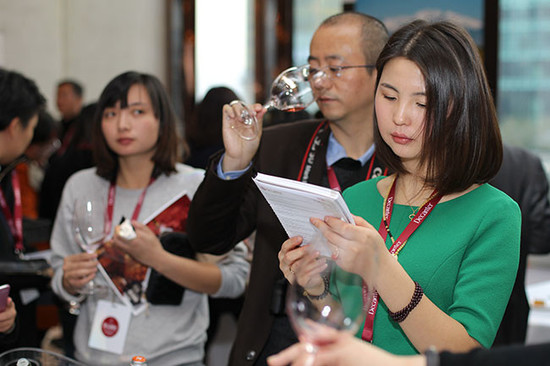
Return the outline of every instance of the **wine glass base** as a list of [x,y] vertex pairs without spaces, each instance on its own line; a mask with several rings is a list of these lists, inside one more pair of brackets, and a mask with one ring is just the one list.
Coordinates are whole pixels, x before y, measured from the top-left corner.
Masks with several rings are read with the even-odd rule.
[[248,128],[243,124],[244,125],[239,127],[233,126],[230,127],[235,130],[240,137],[245,140],[250,141],[255,139],[259,136],[258,135],[256,128]]
[[306,352],[311,354],[315,354],[317,351],[317,347],[310,343],[306,343],[305,348]]

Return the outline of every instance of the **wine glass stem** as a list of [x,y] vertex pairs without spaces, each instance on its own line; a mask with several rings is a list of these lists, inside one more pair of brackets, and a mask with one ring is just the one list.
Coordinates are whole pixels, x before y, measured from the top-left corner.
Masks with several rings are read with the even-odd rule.
[[305,366],[311,366],[314,364],[318,348],[314,345],[311,343],[306,343],[306,347],[307,357],[305,362]]

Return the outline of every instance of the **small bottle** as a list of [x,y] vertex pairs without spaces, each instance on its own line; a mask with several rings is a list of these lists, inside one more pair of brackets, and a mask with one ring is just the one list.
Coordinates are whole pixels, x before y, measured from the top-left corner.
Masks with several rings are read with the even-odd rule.
[[132,358],[132,360],[130,366],[147,366],[147,362],[145,357],[143,356],[137,355]]
[[16,366],[29,366],[31,365],[30,361],[26,358],[22,358],[18,359],[18,360],[16,364]]

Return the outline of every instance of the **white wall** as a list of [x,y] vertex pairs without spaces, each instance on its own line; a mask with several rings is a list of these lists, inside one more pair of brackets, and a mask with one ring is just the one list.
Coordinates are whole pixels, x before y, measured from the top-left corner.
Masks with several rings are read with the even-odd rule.
[[48,110],[57,116],[57,110],[55,106],[55,92],[57,81],[64,78],[73,78],[81,81],[85,88],[85,101],[90,102],[96,100],[107,82],[123,71],[135,70],[154,74],[166,84],[167,76],[167,30],[165,8],[167,2],[160,0],[0,0],[0,66],[9,69],[16,70],[35,80],[48,101]]
[[201,101],[210,88],[218,86],[225,86],[231,89],[242,99],[250,103],[254,102],[254,23],[254,4],[252,0],[202,0],[196,2],[195,16],[196,38],[195,60],[196,76],[196,100]]

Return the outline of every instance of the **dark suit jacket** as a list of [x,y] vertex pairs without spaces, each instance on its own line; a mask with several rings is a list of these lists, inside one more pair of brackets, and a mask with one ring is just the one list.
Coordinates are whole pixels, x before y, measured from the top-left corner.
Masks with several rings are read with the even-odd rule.
[[[251,178],[255,171],[278,176],[297,179],[303,159],[312,136],[320,121],[304,121],[290,124],[278,125],[264,130],[262,141],[255,160],[254,168],[238,179],[227,181],[218,178],[216,171],[219,157],[212,160],[203,182],[193,198],[189,213],[187,228],[191,244],[196,251],[209,252],[215,254],[225,253],[241,240],[245,239],[256,229],[256,235],[253,260],[250,279],[244,304],[239,320],[237,336],[232,350],[229,365],[242,365],[251,364],[256,361],[270,334],[275,317],[270,311],[274,290],[277,282],[284,278],[282,273],[279,269],[278,254],[281,245],[288,237],[271,209],[256,188]],[[309,178],[309,183],[320,184],[326,172],[326,151],[329,134],[328,128],[323,134]],[[297,341],[293,334],[288,334],[286,338],[277,340],[281,348]]]
[[478,348],[466,353],[456,353],[444,352],[440,354],[440,366],[461,366],[465,365],[472,366],[514,366],[518,365],[527,366],[532,366],[547,365],[550,358],[550,343],[542,343],[526,346],[516,345],[504,347],[498,347],[488,350],[489,349]]
[[[19,347],[39,347],[39,337],[36,322],[36,307],[37,301],[33,301],[29,304],[23,305],[20,294],[21,290],[29,288],[37,288],[44,291],[49,282],[49,278],[40,276],[19,276],[5,273],[2,269],[5,268],[0,265],[0,285],[5,284],[11,284],[10,295],[15,304],[17,313],[17,327],[15,331],[9,334],[0,334],[0,353],[12,348]],[[6,218],[0,210],[0,261],[12,262],[19,260],[14,251],[14,240]],[[13,189],[11,183],[10,175],[7,175],[0,183],[3,192],[10,207],[13,207]]]
[[520,259],[517,276],[507,308],[493,345],[501,345],[517,343],[524,343],[526,335],[529,307],[525,292],[525,275],[527,254],[544,254],[550,252],[550,204],[548,198],[548,191],[549,187],[545,172],[539,158],[531,153],[521,148],[504,145],[503,163],[497,175],[490,183],[507,194],[519,204],[522,214],[522,221]]

